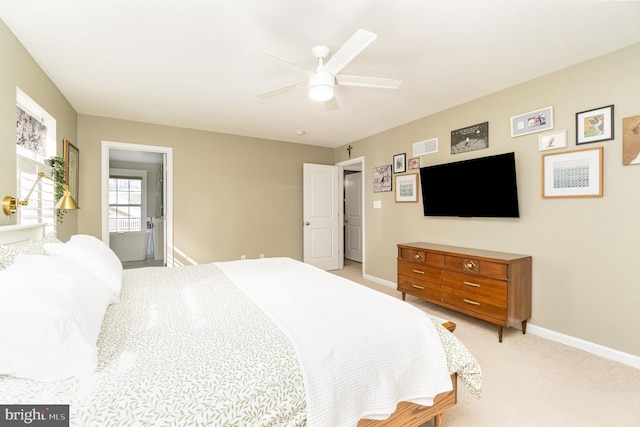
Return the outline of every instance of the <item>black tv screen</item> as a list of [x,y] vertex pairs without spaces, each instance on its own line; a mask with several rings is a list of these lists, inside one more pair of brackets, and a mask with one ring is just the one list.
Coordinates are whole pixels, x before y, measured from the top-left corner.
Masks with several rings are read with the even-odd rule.
[[502,217],[519,218],[519,213],[515,161],[515,153],[497,155],[420,168],[422,198],[425,216],[486,217]]

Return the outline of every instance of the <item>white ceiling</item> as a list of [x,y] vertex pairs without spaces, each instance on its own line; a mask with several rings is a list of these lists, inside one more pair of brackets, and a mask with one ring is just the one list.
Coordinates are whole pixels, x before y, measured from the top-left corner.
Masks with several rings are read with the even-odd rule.
[[[385,130],[640,41],[640,2],[588,1],[372,0],[329,0],[317,1],[287,0],[1,0],[0,16],[79,113],[331,147],[350,143]],[[298,75],[248,52],[252,46],[263,49],[310,70],[317,66],[310,49],[322,43],[335,51],[360,27],[378,34],[378,39],[343,69],[342,73],[399,79],[405,83],[397,90],[336,86],[338,110],[329,110],[307,98],[305,85],[264,101],[255,95],[300,80]]]

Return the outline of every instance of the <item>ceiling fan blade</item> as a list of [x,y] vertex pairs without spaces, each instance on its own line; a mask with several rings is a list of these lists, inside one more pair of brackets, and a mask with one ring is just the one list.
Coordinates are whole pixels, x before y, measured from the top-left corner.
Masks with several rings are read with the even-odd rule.
[[334,96],[333,98],[325,102],[324,104],[327,111],[336,110],[340,107],[339,106],[336,97]]
[[307,76],[311,72],[303,68],[286,60],[268,52],[258,48],[252,47],[251,49],[247,49],[247,53],[254,53],[261,57],[270,61],[276,65],[300,74]]
[[374,88],[397,89],[404,81],[394,79],[373,77],[344,75],[337,75],[335,77],[338,84],[344,86],[349,86],[370,87]]
[[369,31],[360,28],[335,54],[330,57],[329,61],[324,64],[324,70],[329,72],[334,75],[338,73],[351,61],[371,44],[377,37],[377,35]]
[[304,83],[305,85],[307,82],[307,80],[303,80],[297,82],[280,87],[260,94],[256,95],[258,98],[263,99],[267,99],[271,97],[285,93],[290,90],[291,90],[296,86]]

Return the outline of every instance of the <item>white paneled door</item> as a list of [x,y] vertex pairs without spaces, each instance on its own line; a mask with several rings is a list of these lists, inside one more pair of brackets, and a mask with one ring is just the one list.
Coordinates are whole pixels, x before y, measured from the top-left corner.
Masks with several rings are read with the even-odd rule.
[[341,203],[341,189],[339,183],[339,170],[337,166],[311,164],[304,163],[303,168],[303,257],[304,262],[326,270],[333,270],[341,268],[340,230],[342,226],[341,217],[342,208]]

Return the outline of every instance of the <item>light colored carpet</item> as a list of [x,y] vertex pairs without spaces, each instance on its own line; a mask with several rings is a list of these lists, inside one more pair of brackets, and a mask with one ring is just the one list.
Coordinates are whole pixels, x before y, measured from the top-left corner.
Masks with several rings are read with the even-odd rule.
[[[445,414],[445,427],[586,427],[591,426],[606,427],[640,427],[640,370],[587,353],[528,333],[524,335],[518,330],[511,328],[505,330],[502,344],[498,342],[496,326],[414,298],[407,295],[407,302],[437,316],[457,323],[455,335],[465,344],[478,360],[483,371],[483,393],[480,399],[473,397],[459,381],[458,404]],[[348,262],[344,269],[331,272],[398,298],[402,295],[392,288],[363,279],[360,264]]]

